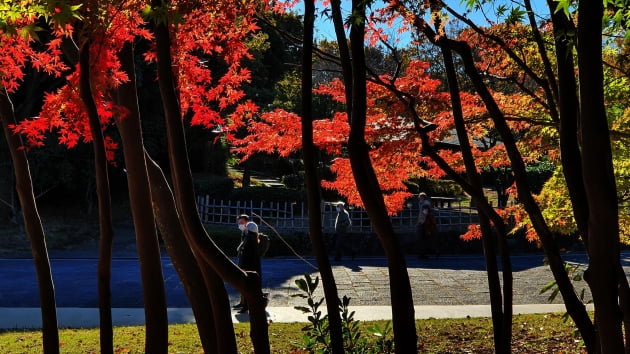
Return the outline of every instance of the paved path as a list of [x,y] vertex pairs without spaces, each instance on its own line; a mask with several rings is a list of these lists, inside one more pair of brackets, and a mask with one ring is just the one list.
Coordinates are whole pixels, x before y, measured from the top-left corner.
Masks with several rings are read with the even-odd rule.
[[[488,304],[488,290],[484,262],[482,256],[443,256],[438,259],[418,259],[414,257],[407,257],[408,271],[416,305],[477,305]],[[334,274],[340,296],[347,295],[353,305],[386,305],[390,304],[388,275],[385,258],[358,258],[333,263]],[[52,259],[51,263],[58,307],[97,307],[96,259]],[[317,271],[301,260],[293,258],[265,258],[263,262],[263,289],[271,294],[269,306],[292,306],[303,303],[302,299],[290,296],[300,292],[294,284],[305,272],[317,276]],[[0,307],[38,307],[39,303],[33,263],[31,259],[0,259]],[[553,279],[548,267],[544,265],[542,255],[513,256],[514,282],[514,304],[546,304],[548,294],[539,294],[540,290]],[[119,258],[112,261],[112,289],[113,307],[130,308],[143,307],[138,260],[130,258]],[[178,277],[169,259],[163,257],[163,268],[168,307],[190,307]],[[564,256],[566,260],[583,263],[587,259],[581,254]],[[228,285],[228,291],[232,299],[236,299],[238,293]],[[583,287],[585,282],[577,282],[578,287]]]
[[[435,259],[420,259],[407,257],[408,271],[413,291],[415,305],[427,311],[438,309],[448,312],[448,306],[473,310],[480,304],[486,310],[489,299],[485,269],[483,258],[478,255],[448,255]],[[364,307],[366,311],[387,310],[390,303],[389,284],[385,258],[359,258],[332,263],[339,295],[351,297],[351,306]],[[75,259],[56,258],[51,261],[58,308],[78,308],[94,310],[97,305],[96,274],[96,259],[91,258]],[[4,317],[23,313],[39,306],[33,263],[31,259],[0,259],[0,311],[4,311]],[[269,309],[291,308],[296,305],[304,305],[304,299],[290,296],[300,292],[294,284],[305,272],[317,276],[316,270],[302,260],[291,258],[266,258],[263,262],[263,290],[270,293]],[[540,254],[512,256],[514,276],[514,304],[527,306],[547,304],[548,293],[539,294],[541,289],[553,279],[548,267],[543,264],[544,256]],[[115,258],[112,264],[112,295],[114,308],[141,310],[143,304],[138,263],[135,258]],[[168,258],[163,258],[163,265],[168,307],[174,309],[184,309],[185,314],[189,305],[176,273]],[[585,254],[564,254],[566,262],[585,263]],[[622,258],[626,273],[630,272],[630,253],[623,253]],[[227,286],[232,303],[236,302],[239,295],[235,290]],[[578,289],[585,288],[584,281],[575,283]],[[561,296],[553,302],[561,305]],[[585,297],[590,300],[590,294],[587,288]],[[317,296],[323,296],[321,286]]]

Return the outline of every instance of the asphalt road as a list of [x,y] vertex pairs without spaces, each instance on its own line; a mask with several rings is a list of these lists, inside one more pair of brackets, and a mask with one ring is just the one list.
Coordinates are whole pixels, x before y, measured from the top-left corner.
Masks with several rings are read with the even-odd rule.
[[[446,255],[436,259],[420,259],[411,256],[407,257],[408,271],[413,291],[415,305],[484,305],[489,303],[486,272],[483,257],[479,255]],[[340,296],[349,295],[352,305],[373,306],[390,304],[389,279],[385,258],[360,258],[333,263],[334,274]],[[96,278],[97,260],[92,258],[52,258],[51,263],[58,307],[97,308],[97,287]],[[263,262],[263,290],[270,293],[270,306],[286,306],[303,305],[305,300],[291,296],[300,292],[295,285],[295,280],[307,273],[317,276],[317,271],[304,261],[296,258],[265,258]],[[13,308],[38,307],[39,303],[34,265],[32,259],[0,259],[0,307]],[[549,293],[539,294],[540,290],[553,279],[541,253],[512,256],[512,265],[514,273],[514,304],[546,304]],[[114,308],[139,308],[143,306],[142,293],[138,260],[133,258],[115,258],[112,263],[112,299]],[[168,307],[185,308],[189,305],[178,277],[168,258],[163,258],[163,273]],[[564,260],[578,264],[587,261],[584,253],[564,254]],[[622,256],[626,272],[630,272],[630,252]],[[226,286],[231,299],[234,304],[239,295],[231,286]],[[587,287],[584,281],[574,283],[578,289]],[[317,296],[323,296],[321,286]],[[553,303],[561,303],[560,296]],[[591,298],[587,288],[586,297]]]

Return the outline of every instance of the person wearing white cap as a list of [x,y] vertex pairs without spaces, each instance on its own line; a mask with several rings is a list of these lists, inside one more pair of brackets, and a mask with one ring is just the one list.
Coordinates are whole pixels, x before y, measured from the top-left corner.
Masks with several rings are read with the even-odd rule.
[[[243,214],[237,217],[238,222],[238,226],[241,231],[241,242],[237,248],[238,258],[238,266],[245,271],[254,271],[258,273],[260,281],[262,276],[261,267],[261,261],[258,252],[258,225],[249,219],[249,215]],[[244,313],[248,311],[248,307],[246,302],[241,295],[241,302],[233,307],[236,309],[240,308],[239,313]]]
[[[351,225],[351,220],[348,212],[345,208],[345,204],[341,201],[336,204],[337,216],[335,222],[335,229],[336,237],[334,251],[334,261],[340,261],[345,249],[347,246],[346,244],[347,234]],[[354,251],[352,251],[352,255],[354,258]]]

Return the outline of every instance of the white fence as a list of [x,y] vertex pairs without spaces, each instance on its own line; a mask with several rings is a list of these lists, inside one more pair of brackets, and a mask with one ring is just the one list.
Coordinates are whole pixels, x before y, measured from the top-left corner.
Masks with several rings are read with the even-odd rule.
[[[207,224],[215,224],[236,225],[237,215],[246,214],[251,216],[258,215],[278,230],[289,230],[306,232],[308,228],[308,219],[307,208],[304,203],[274,202],[234,201],[216,200],[199,196],[198,201],[198,208],[202,221]],[[450,201],[443,203],[434,201],[434,210],[438,225],[440,231],[456,230],[461,231],[465,230],[468,225],[478,223],[478,217],[476,209],[459,204],[454,206]],[[404,209],[396,215],[390,217],[396,232],[413,232],[419,212],[418,205],[413,205]],[[367,214],[363,209],[355,208],[348,208],[352,222],[351,232],[364,233],[372,233],[372,226]],[[334,203],[322,203],[320,207],[324,232],[333,232],[336,212]]]

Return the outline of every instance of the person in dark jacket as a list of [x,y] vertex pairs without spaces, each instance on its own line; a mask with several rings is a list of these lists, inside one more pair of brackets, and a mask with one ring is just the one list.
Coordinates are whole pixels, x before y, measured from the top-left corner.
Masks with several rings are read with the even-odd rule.
[[[241,242],[237,248],[238,260],[238,266],[245,271],[253,271],[258,273],[260,281],[262,276],[260,255],[258,253],[258,225],[249,219],[248,215],[243,214],[238,217],[238,226],[241,231]],[[236,309],[240,309],[238,313],[244,313],[248,311],[247,303],[241,295],[241,302],[233,307]]]
[[[342,202],[338,202],[336,207],[337,215],[335,221],[335,231],[336,235],[334,251],[334,261],[340,261],[342,256],[343,256],[344,250],[348,248],[347,241],[347,237],[349,229],[351,225],[351,220],[348,212],[345,208],[345,204]],[[353,258],[355,253],[355,252],[353,248],[351,251]]]
[[430,240],[429,238],[430,234],[425,230],[425,223],[427,216],[431,211],[431,204],[427,197],[426,193],[422,192],[418,196],[420,213],[419,213],[416,225],[416,250],[419,258],[427,258],[427,254],[429,247]]

